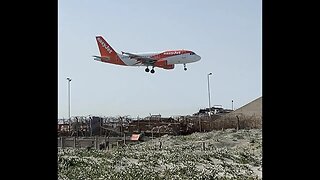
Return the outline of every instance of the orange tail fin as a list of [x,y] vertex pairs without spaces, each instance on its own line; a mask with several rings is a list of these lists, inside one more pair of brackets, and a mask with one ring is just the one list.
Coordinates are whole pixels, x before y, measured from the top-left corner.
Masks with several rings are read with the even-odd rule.
[[96,38],[102,60],[103,61],[115,64],[125,65],[121,59],[118,56],[116,52],[105,40],[102,36],[96,36]]

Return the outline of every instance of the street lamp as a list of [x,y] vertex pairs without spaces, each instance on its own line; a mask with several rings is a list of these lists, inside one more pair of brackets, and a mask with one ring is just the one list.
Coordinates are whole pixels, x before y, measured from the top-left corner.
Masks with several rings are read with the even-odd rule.
[[209,116],[211,116],[211,109],[210,96],[210,87],[209,80],[209,76],[213,74],[211,72],[207,75],[208,79],[208,92],[209,106]]
[[68,77],[67,79],[68,81],[68,113],[69,117],[68,115],[69,119],[69,133],[70,131],[71,126],[70,128],[71,125],[70,112],[70,86],[71,78]]
[[233,99],[232,101],[232,111],[233,109]]

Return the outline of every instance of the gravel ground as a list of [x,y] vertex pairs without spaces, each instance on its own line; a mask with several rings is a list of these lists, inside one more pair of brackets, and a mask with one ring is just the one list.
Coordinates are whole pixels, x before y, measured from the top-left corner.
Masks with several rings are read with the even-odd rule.
[[240,130],[228,129],[224,131],[215,131],[204,133],[196,133],[185,136],[170,136],[166,135],[159,138],[133,145],[124,146],[110,151],[100,150],[72,149],[73,148],[59,149],[58,154],[58,175],[59,179],[262,179],[262,129]]

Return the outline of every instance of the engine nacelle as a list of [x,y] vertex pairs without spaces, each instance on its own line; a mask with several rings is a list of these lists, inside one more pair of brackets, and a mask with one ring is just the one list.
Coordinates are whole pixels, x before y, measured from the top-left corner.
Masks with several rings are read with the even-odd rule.
[[174,64],[169,64],[171,65],[168,65],[162,68],[166,69],[174,69]]
[[174,68],[174,64],[169,64],[168,65],[167,60],[160,60],[156,62],[155,65],[155,66],[160,67],[166,69],[173,69]]

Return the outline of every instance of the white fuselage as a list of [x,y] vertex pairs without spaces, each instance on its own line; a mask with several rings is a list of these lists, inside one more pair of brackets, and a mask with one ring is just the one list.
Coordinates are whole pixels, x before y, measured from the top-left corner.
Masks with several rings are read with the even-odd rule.
[[[190,55],[190,53],[187,53],[183,54],[179,54],[167,57],[161,58],[162,59],[167,60],[167,63],[170,64],[185,64],[195,62],[200,60],[201,58],[199,55],[195,54]],[[120,58],[126,65],[131,66],[147,66],[145,65],[136,62],[138,62],[138,61],[134,59],[131,59],[129,56],[120,54],[118,52],[118,55]],[[162,52],[158,52],[138,53],[134,53],[137,55],[150,58],[155,56],[164,52],[164,51]]]

